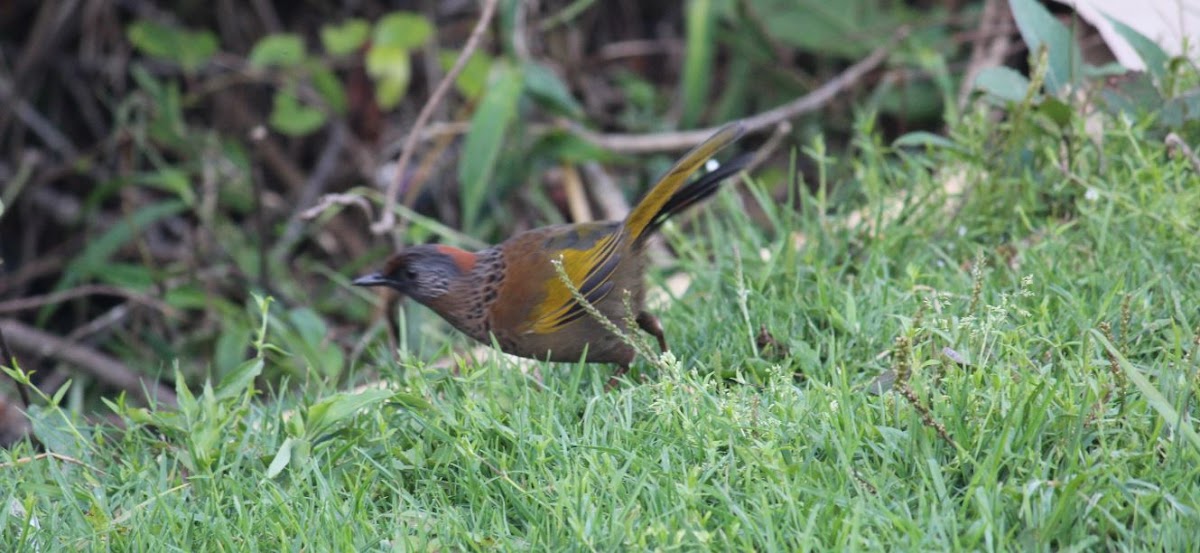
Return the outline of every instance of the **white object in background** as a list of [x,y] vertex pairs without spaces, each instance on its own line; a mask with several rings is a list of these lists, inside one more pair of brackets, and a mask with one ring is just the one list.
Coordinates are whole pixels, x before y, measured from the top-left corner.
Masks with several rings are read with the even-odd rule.
[[1186,56],[1195,60],[1200,49],[1200,0],[1057,0],[1062,3],[1072,7],[1083,19],[1096,28],[1107,45],[1121,65],[1132,70],[1145,70],[1145,65],[1134,49],[1116,30],[1107,17],[1112,18],[1134,29],[1156,43],[1171,56],[1184,55],[1183,48],[1186,40],[1189,51]]

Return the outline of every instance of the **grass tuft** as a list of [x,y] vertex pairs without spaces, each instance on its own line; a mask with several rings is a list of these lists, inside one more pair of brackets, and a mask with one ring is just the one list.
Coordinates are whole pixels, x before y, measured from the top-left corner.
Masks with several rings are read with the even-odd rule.
[[[1054,550],[1063,549],[1194,550],[1200,547],[1200,401],[1196,304],[1200,306],[1200,186],[1188,159],[1172,159],[1151,122],[1104,116],[1049,127],[1033,109],[996,120],[982,107],[950,125],[949,146],[917,151],[889,147],[868,133],[860,137],[844,178],[824,166],[837,163],[818,141],[810,148],[819,183],[791,188],[801,209],[772,195],[775,183],[750,180],[740,195],[723,193],[689,225],[669,225],[663,230],[691,284],[660,313],[674,352],[658,356],[648,341],[627,337],[658,374],[648,381],[603,394],[589,366],[541,364],[541,390],[504,355],[454,367],[381,355],[377,363],[389,382],[357,392],[334,392],[315,384],[283,396],[254,387],[257,370],[272,371],[294,354],[279,346],[289,324],[264,306],[252,356],[231,376],[200,390],[181,390],[178,412],[139,409],[116,399],[109,406],[123,428],[72,417],[68,389],[34,413],[35,431],[51,456],[21,445],[0,455],[0,542],[17,551],[86,548],[216,550],[492,550]],[[402,335],[405,351],[447,353],[451,348],[439,327],[421,323]],[[890,389],[871,381],[890,371],[896,379]]]

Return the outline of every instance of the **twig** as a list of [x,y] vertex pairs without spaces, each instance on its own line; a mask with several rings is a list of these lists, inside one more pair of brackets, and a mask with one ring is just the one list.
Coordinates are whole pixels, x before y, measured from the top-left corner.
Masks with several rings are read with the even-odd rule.
[[[1109,361],[1109,369],[1114,378],[1114,382],[1120,384],[1123,380],[1123,375],[1120,364],[1114,349],[1105,348],[1106,357]],[[1112,333],[1111,325],[1106,320],[1099,323],[1098,327],[1105,336],[1114,346],[1118,343]]]
[[578,171],[573,164],[567,163],[562,166],[563,182],[569,211],[573,222],[589,222],[595,220],[587,201],[583,184]]
[[514,54],[518,61],[525,63],[530,61],[531,57],[530,49],[528,43],[528,11],[534,6],[531,6],[532,2],[518,1],[513,8],[511,39],[510,43]]
[[408,181],[403,201],[403,206],[413,206],[426,182],[432,173],[435,166],[452,143],[456,135],[450,134],[442,134],[435,137],[433,144],[413,173],[412,178]]
[[[878,48],[865,58],[847,68],[841,73],[807,94],[791,102],[742,120],[749,133],[775,126],[779,123],[819,109],[835,99],[842,93],[884,62],[893,51],[897,42],[908,36],[909,28],[903,27],[895,33],[888,43]],[[714,127],[687,131],[652,134],[605,134],[592,131],[573,121],[566,121],[561,124],[581,138],[602,148],[621,153],[640,153],[681,150],[697,145],[711,136],[720,127]]]
[[782,121],[776,125],[772,134],[756,151],[752,160],[745,167],[744,172],[750,173],[773,154],[783,142],[783,139],[791,132],[792,127],[789,121]]
[[[470,121],[450,121],[448,122],[432,122],[427,124],[425,128],[418,133],[418,142],[424,143],[428,141],[445,137],[454,137],[466,134],[470,129]],[[389,158],[400,154],[404,148],[403,143],[397,139],[382,147],[382,157]],[[404,137],[406,142],[408,137]]]
[[[298,193],[304,189],[306,179],[303,172],[294,162],[292,156],[286,153],[283,147],[267,132],[255,139],[255,151],[280,181],[287,185],[289,190]],[[228,111],[231,117],[241,121],[253,122],[246,127],[246,132],[253,132],[255,128],[261,125],[262,115],[255,112],[237,94],[228,94],[221,97],[222,108]]]
[[630,210],[629,204],[613,178],[594,160],[583,163],[582,168],[589,184],[588,188],[599,208],[602,220],[619,220],[624,218]]
[[177,313],[173,307],[155,298],[117,287],[105,285],[84,285],[78,287],[43,295],[16,299],[0,302],[0,314],[12,313],[40,307],[44,305],[59,303],[81,297],[96,295],[108,295],[119,296],[153,308],[169,316],[173,316]]
[[11,468],[38,460],[47,459],[54,459],[87,468],[99,474],[104,475],[108,473],[83,461],[69,456],[52,452],[46,452],[31,456],[18,458],[6,463],[0,463],[0,469],[7,469]]
[[18,119],[23,123],[47,146],[59,154],[61,160],[72,160],[78,157],[78,151],[66,136],[62,134],[54,124],[43,116],[27,102],[22,98],[18,97],[16,88],[6,78],[0,77],[0,103],[12,106]]
[[[23,88],[35,80],[32,74],[45,70],[47,58],[59,44],[73,39],[77,33],[75,27],[70,25],[80,13],[78,0],[70,0],[63,2],[42,2],[27,35],[29,37],[17,58],[17,62],[12,73],[12,94],[16,99],[25,95]],[[0,134],[7,134],[7,128],[12,107],[16,107],[16,102],[0,101]]]
[[669,40],[647,39],[628,40],[610,43],[602,46],[595,57],[602,62],[609,62],[625,58],[640,57],[655,55],[678,56],[683,49],[675,43]]
[[105,383],[133,393],[142,398],[148,403],[155,400],[161,405],[174,407],[178,404],[175,393],[162,384],[139,375],[115,359],[91,348],[70,342],[61,338],[24,324],[17,320],[0,320],[0,330],[19,348],[34,351],[41,355],[55,357],[74,365]]
[[78,342],[101,332],[120,323],[128,316],[130,312],[128,303],[121,303],[106,311],[99,316],[83,324],[72,329],[71,333],[65,337],[68,342]]
[[933,415],[930,408],[924,405],[908,382],[899,385],[897,389],[902,396],[910,403],[917,412],[921,419],[923,425],[933,428],[940,438],[956,449],[960,449],[960,446],[948,432],[947,428],[938,420]]
[[[338,158],[345,146],[347,133],[344,124],[334,124],[325,146],[322,150],[314,167],[295,205],[306,209],[320,197],[337,165]],[[289,220],[281,238],[277,242],[273,249],[272,254],[273,258],[282,258],[293,246],[299,240],[303,224],[303,212],[298,211],[293,213]]]
[[984,68],[999,65],[1008,54],[1011,43],[1011,36],[1014,30],[1009,24],[1008,3],[1000,0],[986,0],[980,17],[978,27],[971,39],[972,47],[968,64],[962,80],[957,100],[958,110],[964,109],[972,91],[976,77]]
[[49,274],[60,272],[67,262],[66,258],[51,252],[43,252],[42,257],[30,260],[29,263],[23,265],[14,272],[0,279],[0,294],[19,294],[21,288],[31,281]]
[[569,22],[591,6],[596,0],[577,0],[572,2],[556,13],[546,17],[541,20],[538,25],[538,30],[542,32],[548,31],[559,25]]
[[443,77],[418,115],[406,140],[401,156],[396,165],[396,172],[384,199],[384,208],[379,220],[371,226],[372,232],[378,235],[388,232],[395,227],[395,216],[394,212],[400,186],[403,181],[405,171],[414,153],[421,130],[466,64],[477,47],[495,12],[497,0],[485,0],[480,18],[469,36],[453,66]]
[[[256,238],[255,244],[258,256],[258,273],[257,278],[260,289],[270,292],[272,290],[266,244],[267,238],[267,225],[264,201],[265,190],[263,184],[262,164],[255,162],[250,175],[254,199],[253,207],[254,213],[253,219]],[[256,152],[260,158],[267,133],[266,128],[261,125],[255,125],[249,133],[251,141],[256,147]]]
[[934,417],[931,408],[923,404],[911,386],[910,378],[912,373],[912,347],[910,339],[906,336],[896,336],[892,352],[893,360],[893,370],[896,376],[895,388],[910,404],[917,412],[925,426],[933,428],[942,439],[956,449],[960,449],[960,447],[950,434],[944,424]]
[[308,220],[318,217],[330,207],[335,205],[344,206],[351,205],[359,207],[364,213],[368,220],[374,219],[372,205],[362,196],[357,194],[328,194],[321,197],[316,205],[304,211],[300,214],[301,218]]
[[[93,85],[89,80],[80,78],[64,78],[62,82],[68,93],[70,93],[79,112],[79,117],[90,131],[94,137],[108,137],[111,133],[105,122],[110,117],[102,113],[102,109],[98,104],[97,99],[93,94]],[[63,75],[80,75],[84,74],[76,65],[67,60],[62,60],[55,63],[56,70]],[[88,4],[88,9],[102,4],[93,2]]]

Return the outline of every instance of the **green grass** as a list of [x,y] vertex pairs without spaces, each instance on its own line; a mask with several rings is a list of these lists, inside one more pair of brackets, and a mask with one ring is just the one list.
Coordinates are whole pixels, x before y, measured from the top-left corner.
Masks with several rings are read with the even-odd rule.
[[[878,143],[865,126],[843,183],[821,183],[795,214],[766,196],[767,182],[750,182],[741,198],[727,192],[691,225],[665,229],[680,258],[674,269],[693,276],[690,290],[660,311],[677,360],[637,364],[631,383],[604,394],[608,367],[544,366],[544,391],[505,358],[463,367],[460,373],[385,360],[381,368],[396,394],[356,396],[313,389],[275,401],[269,392],[250,397],[244,380],[184,397],[179,413],[151,412],[113,404],[130,429],[88,427],[50,407],[37,410],[38,434],[52,451],[75,459],[35,458],[27,446],[0,453],[0,541],[23,551],[68,549],[165,550],[772,550],[1198,550],[1200,540],[1200,444],[1195,436],[1200,373],[1196,328],[1200,323],[1200,180],[1185,159],[1172,158],[1147,126],[1106,118],[1100,146],[1084,138],[1080,120],[1069,143],[1028,120],[989,121],[978,111],[953,128],[954,148],[900,153]],[[443,350],[445,331],[419,308],[409,307],[424,323],[413,344]],[[754,338],[764,325],[791,353],[774,361],[758,354]],[[901,393],[871,394],[866,387],[882,374],[898,374]],[[960,200],[945,193],[947,179],[961,179],[967,192]],[[819,144],[800,154],[825,159]]]

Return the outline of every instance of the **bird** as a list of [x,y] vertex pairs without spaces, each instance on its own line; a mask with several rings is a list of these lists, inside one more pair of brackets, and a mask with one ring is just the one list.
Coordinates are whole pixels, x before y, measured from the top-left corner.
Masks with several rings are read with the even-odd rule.
[[635,311],[633,320],[639,328],[654,337],[663,353],[669,349],[661,321],[643,308],[647,241],[667,219],[716,193],[723,182],[743,170],[753,156],[744,153],[689,183],[689,177],[708,162],[717,152],[737,140],[746,131],[743,124],[736,122],[724,126],[677,161],[622,220],[552,225],[523,231],[496,245],[472,253],[446,244],[426,244],[403,247],[387,260],[381,270],[352,280],[353,285],[365,287],[388,287],[424,305],[467,336],[509,354],[543,361],[605,363],[618,366],[609,381],[610,389],[627,372],[635,356],[635,349],[585,310],[560,277],[554,263],[556,259],[578,293],[623,334],[628,333],[626,297]]

